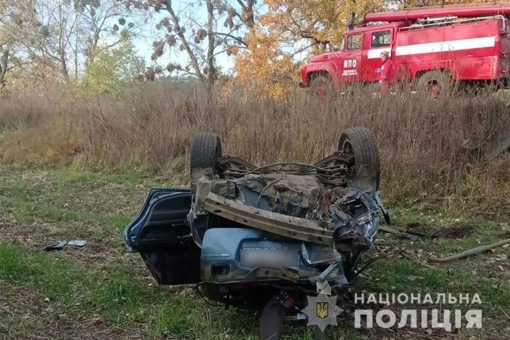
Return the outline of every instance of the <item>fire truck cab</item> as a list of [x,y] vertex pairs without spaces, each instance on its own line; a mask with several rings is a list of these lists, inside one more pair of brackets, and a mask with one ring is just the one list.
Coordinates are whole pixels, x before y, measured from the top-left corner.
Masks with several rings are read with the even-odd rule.
[[[388,51],[394,66],[395,77],[397,81],[409,81],[417,78],[417,87],[426,90],[433,86],[445,89],[452,84],[453,80],[466,82],[505,83],[510,73],[510,23],[506,15],[510,13],[510,4],[504,5],[462,6],[366,14],[362,26],[346,32],[344,40],[338,50],[313,57],[301,70],[301,87],[310,87],[318,93],[323,93],[339,85],[356,82],[373,83],[380,80],[381,52]],[[376,22],[383,24],[372,24]]]

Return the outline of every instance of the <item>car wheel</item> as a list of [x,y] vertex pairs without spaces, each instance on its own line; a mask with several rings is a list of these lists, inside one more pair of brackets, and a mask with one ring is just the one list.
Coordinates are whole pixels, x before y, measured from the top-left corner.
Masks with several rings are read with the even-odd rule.
[[339,140],[338,149],[342,153],[353,156],[354,162],[350,178],[353,183],[359,185],[365,189],[370,188],[373,190],[378,190],[379,186],[381,170],[381,166],[379,154],[375,138],[371,130],[361,127],[354,127],[346,130],[342,133]]
[[216,133],[210,132],[201,132],[194,136],[191,147],[190,162],[190,176],[192,187],[201,176],[200,170],[205,170],[209,169],[212,171],[212,175],[216,175],[218,172],[217,163],[216,165],[217,159],[222,157],[222,148],[220,138]]

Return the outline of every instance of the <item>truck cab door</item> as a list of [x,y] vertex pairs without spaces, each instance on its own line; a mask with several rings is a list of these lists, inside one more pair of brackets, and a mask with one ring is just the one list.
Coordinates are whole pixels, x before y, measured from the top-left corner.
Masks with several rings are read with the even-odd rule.
[[387,29],[375,31],[366,32],[366,37],[364,53],[364,80],[368,82],[376,82],[380,80],[380,71],[382,64],[381,53],[386,51],[386,52],[390,53],[390,59],[394,59],[391,53],[392,47],[392,29],[385,28]]
[[353,33],[346,36],[346,42],[345,49],[343,55],[341,79],[342,82],[352,82],[360,80],[360,71],[362,67],[362,63],[361,56],[362,58],[363,37],[363,33]]

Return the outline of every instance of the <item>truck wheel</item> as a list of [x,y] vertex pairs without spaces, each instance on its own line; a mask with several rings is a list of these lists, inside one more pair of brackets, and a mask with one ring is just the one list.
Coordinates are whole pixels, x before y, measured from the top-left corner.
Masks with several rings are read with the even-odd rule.
[[192,186],[198,178],[194,178],[194,171],[208,168],[212,169],[213,175],[218,173],[216,162],[222,155],[222,148],[220,138],[216,133],[208,132],[201,132],[194,136],[191,147],[190,164],[190,177]]
[[327,96],[332,93],[333,85],[331,79],[326,75],[318,75],[313,77],[310,83],[310,87],[312,94],[314,97],[323,98]]
[[375,138],[371,130],[361,127],[354,127],[346,130],[340,136],[338,147],[338,151],[350,155],[354,156],[354,165],[352,169],[351,180],[362,187],[365,188],[369,187],[373,190],[378,190],[379,188],[381,170],[381,166],[379,154]]
[[448,75],[441,71],[437,70],[427,72],[419,78],[417,86],[419,91],[426,94],[431,97],[435,99],[447,97],[452,93],[453,89],[452,79]]

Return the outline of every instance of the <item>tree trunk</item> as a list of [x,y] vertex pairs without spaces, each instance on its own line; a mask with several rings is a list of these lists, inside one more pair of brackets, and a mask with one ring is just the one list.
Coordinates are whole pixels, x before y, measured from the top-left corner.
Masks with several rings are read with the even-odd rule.
[[215,35],[214,30],[214,5],[212,0],[207,0],[207,7],[208,19],[207,28],[208,38],[207,61],[207,71],[208,69],[207,77],[207,81],[206,88],[207,92],[208,100],[212,99],[212,93],[215,81],[216,76],[216,72],[214,64]]
[[0,86],[3,88],[5,84],[5,76],[7,72],[8,68],[8,61],[10,52],[9,49],[5,49],[7,50],[4,50],[1,57],[0,58]]
[[184,31],[179,22],[179,20],[170,2],[166,1],[164,4],[165,8],[170,15],[173,24],[176,32],[182,43],[190,59],[193,68],[196,74],[200,81],[204,84],[205,82],[204,76],[200,68],[197,57],[191,48],[184,34]]
[[67,82],[69,79],[69,75],[67,66],[66,57],[65,53],[63,49],[61,49],[60,54],[61,71],[63,76],[64,76],[64,78]]
[[62,4],[60,4],[59,7],[59,51],[58,51],[60,62],[61,72],[66,82],[69,80],[69,75],[67,65],[66,55],[65,51],[66,45],[66,32],[67,18],[65,18],[66,14],[64,11]]

